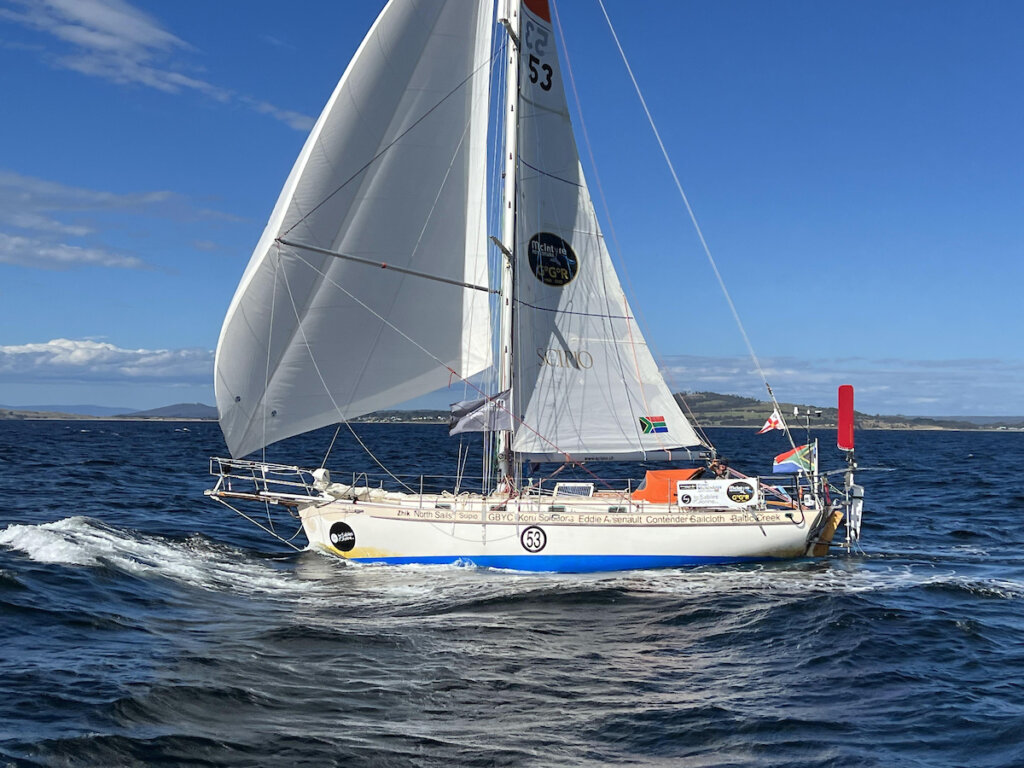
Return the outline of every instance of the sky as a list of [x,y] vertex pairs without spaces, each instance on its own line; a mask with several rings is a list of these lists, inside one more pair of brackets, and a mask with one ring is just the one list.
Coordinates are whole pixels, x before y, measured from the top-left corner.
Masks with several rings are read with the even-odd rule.
[[[611,20],[758,358],[779,400],[830,405],[840,383],[855,385],[858,411],[915,415],[1024,415],[1024,98],[1024,5],[1014,0],[901,2],[788,0],[604,0]],[[0,0],[0,405],[93,404],[144,409],[179,402],[213,402],[213,355],[224,314],[294,159],[348,61],[381,7],[375,0],[300,4],[268,1]],[[582,111],[575,119],[584,165],[609,244],[653,348],[677,390],[727,392],[764,398],[765,394],[595,0],[563,0],[557,5]],[[427,404],[439,406],[453,399],[443,391]]]

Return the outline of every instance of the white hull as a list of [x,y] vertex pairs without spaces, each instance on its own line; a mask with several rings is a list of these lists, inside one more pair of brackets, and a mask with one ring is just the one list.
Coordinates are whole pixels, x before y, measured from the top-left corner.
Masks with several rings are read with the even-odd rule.
[[686,509],[670,504],[628,504],[598,497],[564,502],[547,498],[502,499],[477,497],[463,502],[447,497],[389,494],[389,499],[377,501],[339,500],[306,506],[299,511],[304,529],[311,546],[357,562],[399,564],[461,564],[529,571],[583,572],[799,558],[805,556],[818,515],[814,511],[794,509]]

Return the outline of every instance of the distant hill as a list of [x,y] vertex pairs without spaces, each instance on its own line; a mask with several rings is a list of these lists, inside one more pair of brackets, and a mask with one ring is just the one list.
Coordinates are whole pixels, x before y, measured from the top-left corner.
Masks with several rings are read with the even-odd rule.
[[[708,392],[696,392],[676,395],[686,413],[692,413],[700,425],[708,427],[725,426],[760,428],[772,412],[771,403],[754,398]],[[856,427],[867,429],[955,429],[966,430],[984,428],[1001,428],[1020,429],[1023,418],[992,419],[980,422],[964,417],[939,418],[875,415],[855,412]],[[825,428],[837,426],[838,408],[779,402],[781,413],[791,427],[805,424],[804,417],[793,417],[795,405],[800,408],[801,413],[809,409],[822,414],[811,418],[811,426]]]
[[[0,405],[0,419],[88,419],[92,418],[194,420],[217,420],[217,408],[199,403],[177,404],[149,410],[132,412],[127,409],[98,406],[41,406],[13,408]],[[768,402],[749,397],[709,392],[696,392],[676,395],[686,413],[693,416],[701,427],[726,427],[761,428],[773,408]],[[858,429],[987,429],[1024,430],[1024,417],[910,417],[898,415],[873,415],[857,412],[855,417]],[[389,410],[368,414],[354,421],[377,423],[448,423],[448,410]],[[827,428],[836,426],[837,409],[833,407],[820,407],[807,404],[780,403],[781,412],[791,427],[803,426],[805,417],[793,418],[793,407],[797,404],[802,412],[808,409],[822,414],[811,418],[811,427]]]
[[0,407],[0,420],[89,420],[105,417],[100,417],[60,412],[35,411],[16,409],[9,409],[4,407]]
[[0,406],[0,410],[22,412],[55,413],[84,416],[107,417],[129,413],[132,409],[128,408],[91,405],[26,405],[24,406]]
[[187,419],[216,420],[218,416],[217,408],[199,403],[191,403],[189,404],[176,404],[154,409],[123,414],[120,418],[133,419]]
[[[684,411],[703,427],[728,427],[761,428],[772,411],[771,403],[754,398],[710,392],[676,394]],[[987,418],[981,417],[976,420],[966,417],[939,418],[873,415],[855,412],[856,427],[867,429],[1019,429],[1024,428],[1024,417]],[[448,412],[439,410],[401,411],[392,410],[375,412],[359,418],[358,421],[379,423],[398,422],[448,423]],[[809,409],[814,413],[821,412],[811,418],[811,426],[818,428],[835,428],[839,414],[836,407],[820,407],[807,404],[780,403],[781,413],[791,428],[804,425],[805,417],[794,418],[793,413],[794,406],[798,406],[802,413]]]
[[936,416],[935,419],[942,420],[957,420],[966,421],[981,426],[1024,426],[1024,416],[964,416],[950,417]]
[[423,423],[442,423],[447,424],[449,419],[449,411],[445,410],[421,409],[417,410],[387,410],[374,412],[357,418],[352,421],[367,423],[408,423],[412,422]]
[[[108,408],[100,406],[37,406],[31,409],[26,407],[12,408],[0,406],[0,420],[78,420],[101,419],[148,419],[217,420],[217,408],[198,403],[172,405],[146,411],[134,411],[122,408]],[[88,409],[96,409],[99,413],[87,413],[79,412]]]

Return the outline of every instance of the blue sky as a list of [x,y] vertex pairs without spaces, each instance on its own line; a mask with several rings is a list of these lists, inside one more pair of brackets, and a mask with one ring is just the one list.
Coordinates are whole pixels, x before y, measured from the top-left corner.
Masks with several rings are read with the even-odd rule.
[[[716,2],[605,0],[610,15],[755,348],[780,399],[829,404],[839,383],[855,384],[858,408],[873,413],[1015,415],[1024,413],[1024,310],[1024,99],[1024,5],[1016,2]],[[110,0],[0,1],[0,404],[87,403],[143,408],[184,401],[212,402],[212,358],[223,314],[305,135],[379,8],[378,2],[302,3],[223,0],[217,3]],[[650,339],[678,387],[764,396],[594,0],[572,0],[559,6],[590,142],[614,229],[604,226],[616,260],[624,266]],[[580,143],[595,199],[597,180]]]

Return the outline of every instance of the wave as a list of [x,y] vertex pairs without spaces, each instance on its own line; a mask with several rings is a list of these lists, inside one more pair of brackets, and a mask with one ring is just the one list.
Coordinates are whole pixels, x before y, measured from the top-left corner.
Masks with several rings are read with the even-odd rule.
[[38,525],[12,525],[0,532],[0,543],[9,547],[23,552],[35,561],[43,563],[55,563],[71,565],[98,565],[97,553],[62,533],[84,518],[69,518],[60,521]]
[[260,595],[265,599],[306,606],[313,613],[342,599],[352,615],[447,616],[461,612],[486,613],[542,607],[549,610],[584,604],[596,606],[653,598],[682,599],[707,606],[752,598],[766,604],[810,597],[921,589],[960,592],[982,597],[1012,599],[1024,598],[1024,582],[1004,572],[990,576],[965,573],[954,566],[894,561],[896,556],[880,555],[805,562],[589,574],[526,574],[453,566],[354,566],[334,557],[308,552],[271,559],[196,535],[181,539],[117,528],[81,515],[36,525],[14,524],[0,531],[0,544],[39,563],[72,567],[107,568],[138,578],[161,578],[210,591]]
[[304,590],[308,583],[291,578],[288,571],[272,568],[243,552],[196,535],[183,539],[175,539],[116,528],[82,516],[73,516],[62,520],[34,525],[11,525],[0,531],[0,544],[24,554],[37,563],[83,567],[108,568],[142,578],[164,578],[208,590],[293,595]]

